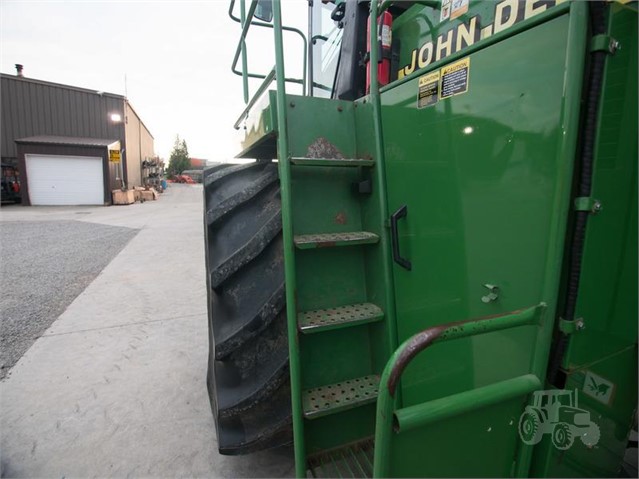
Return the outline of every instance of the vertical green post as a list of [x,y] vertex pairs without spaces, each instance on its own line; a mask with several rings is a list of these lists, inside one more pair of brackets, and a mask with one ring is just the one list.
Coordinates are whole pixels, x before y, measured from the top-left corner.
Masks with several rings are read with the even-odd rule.
[[[243,90],[244,102],[248,103],[249,99],[248,82],[247,60],[246,45],[244,35],[241,39],[241,46],[242,68]],[[240,17],[242,29],[244,27],[246,20],[245,4],[245,0],[240,0]]]
[[[375,174],[376,186],[379,192],[379,209],[382,220],[386,221],[390,216],[388,211],[384,145],[383,140],[381,105],[381,98],[378,80],[378,59],[379,50],[377,46],[377,18],[379,14],[378,0],[372,0],[370,6],[370,43],[371,47],[370,56],[370,92],[369,96],[373,111],[373,118],[375,142],[375,159],[376,163]],[[390,351],[394,350],[397,346],[397,332],[395,310],[395,301],[392,263],[389,254],[391,247],[389,243],[389,233],[387,228],[383,226],[380,235],[380,242],[379,246],[383,252],[382,267],[386,286],[385,293],[385,301],[387,306],[386,327]],[[395,396],[401,398],[401,393]]]
[[287,313],[287,324],[289,343],[289,362],[290,374],[295,466],[296,477],[306,477],[306,460],[302,412],[298,333],[296,307],[296,280],[291,207],[292,202],[291,193],[291,173],[288,150],[288,141],[286,117],[286,100],[284,58],[282,32],[281,7],[280,0],[273,0],[273,11],[277,91],[278,153],[282,209],[282,221],[284,248]]
[[[588,2],[571,2],[569,11],[570,19],[568,30],[568,39],[566,69],[564,75],[564,95],[562,109],[562,131],[566,133],[560,137],[557,164],[560,169],[554,193],[554,203],[551,227],[548,237],[555,240],[550,241],[544,278],[542,296],[547,303],[551,305],[538,330],[530,371],[539,378],[545,378],[558,298],[564,246],[569,209],[571,204],[570,197],[575,159],[577,152],[577,140],[579,129],[582,83],[587,43],[588,19]],[[529,477],[533,448],[520,442],[517,456],[516,477]]]

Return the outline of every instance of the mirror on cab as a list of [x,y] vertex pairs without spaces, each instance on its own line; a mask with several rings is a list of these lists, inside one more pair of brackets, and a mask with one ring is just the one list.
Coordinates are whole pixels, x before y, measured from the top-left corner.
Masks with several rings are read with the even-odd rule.
[[258,0],[258,1],[254,16],[259,19],[266,22],[271,22],[273,18],[272,0]]

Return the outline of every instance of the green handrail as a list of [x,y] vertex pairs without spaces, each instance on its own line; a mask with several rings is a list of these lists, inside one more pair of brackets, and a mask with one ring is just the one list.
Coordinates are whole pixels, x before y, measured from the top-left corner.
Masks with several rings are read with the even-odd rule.
[[276,67],[274,65],[271,70],[266,76],[264,80],[260,86],[259,86],[254,95],[247,104],[245,108],[240,115],[234,125],[235,130],[239,129],[240,123],[247,117],[250,110],[257,101],[266,90],[271,83],[275,78],[276,71]]
[[280,180],[280,190],[282,205],[282,229],[285,259],[284,263],[286,288],[287,330],[289,341],[289,371],[291,383],[291,396],[295,465],[296,477],[306,477],[306,461],[301,391],[301,375],[299,359],[299,348],[296,303],[296,277],[291,206],[292,202],[291,191],[291,167],[289,159],[289,149],[288,140],[286,90],[283,44],[281,24],[281,7],[280,0],[273,0],[273,14],[276,70],[275,75],[277,87],[276,95],[278,134],[277,140],[278,150],[278,165]]
[[533,374],[528,374],[502,381],[479,388],[419,404],[395,411],[394,416],[394,430],[398,433],[424,427],[438,421],[442,420],[523,396],[540,389],[542,385],[540,379]]
[[[378,206],[381,218],[385,221],[390,217],[388,210],[385,159],[382,122],[380,91],[378,81],[378,74],[379,48],[370,48],[370,89],[369,98],[372,108],[373,126],[375,141],[375,160],[377,165],[375,173],[376,188],[379,192],[378,199]],[[397,346],[397,333],[395,315],[395,301],[393,267],[390,254],[382,254],[382,270],[386,285],[384,297],[388,314],[387,339],[390,351]],[[380,248],[386,252],[391,251],[389,228],[382,228],[380,234]],[[369,41],[372,46],[376,45],[377,39],[378,22],[373,20],[370,24]],[[371,0],[370,5],[370,18],[378,18],[378,0]]]
[[[229,8],[229,17],[242,25],[242,31],[231,68],[232,72],[239,76],[243,76],[244,99],[245,103],[249,103],[248,78],[265,79],[267,75],[248,72],[245,41],[248,30],[251,25],[273,29],[274,25],[267,23],[253,20],[254,14],[257,7],[258,0],[252,0],[248,12],[245,17],[244,8],[245,3],[244,0],[240,0],[240,18],[233,15],[233,11],[236,0],[231,0]],[[301,79],[293,78],[286,78],[285,81],[302,85],[302,94],[306,96],[306,86],[307,80],[306,76],[307,68],[308,43],[305,35],[298,29],[280,25],[280,30],[289,31],[297,34],[302,38],[303,44],[303,73]],[[241,54],[242,58],[242,71],[237,70],[237,64]]]
[[[421,423],[444,418],[454,413],[469,410],[483,403],[490,404],[498,400],[505,400],[516,392],[527,390],[537,384],[527,376],[501,386],[507,386],[501,393],[493,388],[482,388],[446,398],[454,401],[446,407],[442,407],[443,401],[437,400],[418,405],[416,410],[408,408],[396,413],[396,391],[403,371],[416,356],[432,345],[436,343],[528,325],[536,325],[541,323],[546,307],[545,302],[535,306],[503,315],[444,324],[430,328],[416,334],[404,342],[394,353],[388,361],[381,377],[377,405],[374,460],[374,477],[388,477],[390,472],[390,445],[393,435],[394,419],[398,413],[405,426],[416,427]],[[518,454],[523,454],[521,447]]]

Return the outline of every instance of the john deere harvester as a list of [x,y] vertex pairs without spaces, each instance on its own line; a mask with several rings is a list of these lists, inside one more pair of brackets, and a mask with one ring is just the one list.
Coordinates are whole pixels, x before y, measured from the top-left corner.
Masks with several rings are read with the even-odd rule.
[[[243,78],[246,107],[234,124],[244,138],[237,157],[255,160],[244,164],[222,164],[206,170],[204,177],[206,250],[210,343],[208,386],[221,454],[241,454],[293,442],[297,476],[475,476],[613,476],[620,475],[637,404],[637,3],[536,0],[309,1],[309,34],[283,25],[279,0],[231,1],[229,14],[241,31],[232,69]],[[272,29],[276,64],[270,72],[251,71],[246,38],[250,28]],[[304,43],[303,78],[294,78],[285,68],[284,41]],[[249,91],[250,79],[264,79],[255,91]],[[297,85],[302,95],[288,94],[285,88]]]

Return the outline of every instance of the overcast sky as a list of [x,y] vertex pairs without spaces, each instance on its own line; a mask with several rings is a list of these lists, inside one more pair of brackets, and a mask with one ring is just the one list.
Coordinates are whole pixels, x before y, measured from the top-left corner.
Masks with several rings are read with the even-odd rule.
[[[186,140],[191,156],[216,161],[230,160],[238,151],[238,136],[232,125],[244,107],[241,77],[232,74],[230,68],[239,36],[239,24],[228,18],[228,0],[190,1],[20,1],[0,0],[0,71],[15,75],[14,63],[23,63],[25,76],[33,78],[125,95],[125,74],[127,97],[155,138],[156,153],[168,160],[176,133]],[[273,65],[273,31],[252,27],[248,46],[250,70],[266,73]],[[305,0],[283,0],[283,23],[307,31],[306,4]],[[287,75],[301,77],[302,42],[295,36],[286,36]],[[292,93],[300,91],[291,86]],[[259,82],[252,85],[253,92]]]

